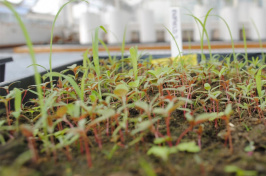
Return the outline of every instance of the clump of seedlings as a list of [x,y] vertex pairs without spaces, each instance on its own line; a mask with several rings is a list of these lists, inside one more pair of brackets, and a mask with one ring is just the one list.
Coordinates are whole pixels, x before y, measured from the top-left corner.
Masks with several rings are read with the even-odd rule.
[[[31,88],[24,90],[17,88],[12,90],[8,87],[3,87],[6,91],[6,95],[0,96],[0,105],[4,107],[0,117],[0,138],[1,146],[7,145],[17,138],[24,138],[29,150],[26,155],[31,156],[33,162],[38,163],[43,158],[50,158],[57,162],[67,159],[70,163],[75,160],[74,156],[86,156],[87,166],[93,170],[95,161],[100,159],[103,163],[107,160],[112,160],[118,152],[129,151],[133,150],[137,153],[148,154],[140,157],[139,162],[141,167],[147,175],[161,174],[161,170],[153,170],[148,161],[159,167],[158,162],[163,166],[163,175],[174,172],[181,172],[179,168],[173,166],[174,162],[186,161],[184,157],[194,156],[195,160],[194,164],[200,167],[198,173],[204,174],[209,173],[217,169],[216,173],[234,172],[239,173],[251,173],[255,176],[259,173],[266,173],[265,168],[258,171],[247,171],[238,167],[228,167],[221,171],[218,165],[219,161],[215,160],[214,166],[219,168],[209,168],[211,158],[205,158],[210,155],[200,155],[207,150],[225,150],[228,163],[240,159],[231,158],[241,145],[252,157],[257,148],[265,152],[266,143],[259,143],[258,138],[247,135],[244,129],[252,129],[245,124],[251,120],[260,125],[260,134],[265,136],[265,90],[264,63],[255,59],[249,63],[244,55],[240,60],[236,59],[232,62],[227,58],[219,62],[221,56],[217,55],[209,60],[205,59],[196,66],[180,61],[173,63],[170,59],[168,64],[154,64],[148,60],[141,60],[137,47],[130,48],[130,57],[119,60],[110,56],[108,60],[101,60],[98,56],[98,28],[95,33],[93,47],[84,52],[83,66],[73,65],[60,73],[49,72],[41,77],[42,84],[37,85],[37,92]],[[239,124],[244,130],[239,132],[246,143],[239,143],[236,131]],[[36,98],[25,102],[24,97],[29,92],[36,94]],[[250,150],[245,149],[248,145],[252,146]],[[11,109],[11,102],[15,104]],[[215,145],[210,144],[213,140]],[[261,162],[266,162],[262,158]]]

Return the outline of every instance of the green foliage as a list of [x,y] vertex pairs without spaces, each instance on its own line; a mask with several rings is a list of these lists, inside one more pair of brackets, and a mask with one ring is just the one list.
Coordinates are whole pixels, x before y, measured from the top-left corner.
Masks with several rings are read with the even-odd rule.
[[[21,29],[25,38],[27,46],[29,49],[29,53],[31,57],[32,63],[34,70],[34,74],[35,80],[37,87],[38,97],[40,101],[39,101],[41,109],[43,106],[43,100],[42,95],[41,82],[41,78],[37,68],[37,64],[33,47],[30,37],[24,24],[19,15],[14,8],[8,1],[4,0],[3,4],[13,13],[15,17],[18,22]],[[46,114],[44,109],[42,109],[42,113],[44,117]]]
[[212,59],[212,55],[210,42],[209,37],[207,32],[206,27],[207,20],[210,14],[210,12],[214,9],[210,9],[205,16],[204,21],[203,23],[199,18],[198,18],[195,16],[191,14],[188,14],[193,17],[196,22],[200,23],[201,27],[202,27],[201,42],[202,58],[203,59],[204,59],[203,48],[203,42],[204,34],[205,34],[207,39],[209,51],[211,61]]
[[112,148],[110,152],[105,150],[103,152],[106,156],[108,160],[111,160],[114,154],[117,150],[119,147],[116,143]]
[[225,172],[230,173],[235,173],[236,175],[237,176],[256,176],[258,175],[257,171],[253,171],[243,170],[236,166],[232,165],[229,165],[225,167]]
[[145,160],[142,158],[139,160],[140,167],[141,166],[144,171],[145,175],[150,176],[156,176],[156,174],[154,170],[151,165],[152,164],[150,164]]
[[[95,31],[92,48],[93,62],[88,58],[89,50],[83,52],[83,66],[72,65],[60,73],[52,72],[50,63],[50,71],[42,78],[57,78],[57,83],[50,81],[42,84],[36,72],[36,84],[25,90],[16,88],[11,91],[10,86],[1,87],[7,94],[0,96],[0,102],[3,107],[0,112],[7,117],[0,120],[0,141],[3,146],[14,138],[18,131],[22,132],[26,139],[32,153],[35,148],[38,153],[46,152],[47,156],[56,155],[63,151],[70,158],[71,152],[76,146],[80,148],[81,152],[85,152],[89,167],[91,164],[90,151],[95,152],[97,145],[110,161],[117,153],[119,146],[124,150],[135,145],[140,146],[148,139],[154,140],[152,146],[146,154],[156,156],[167,162],[170,155],[180,152],[198,153],[206,145],[201,146],[201,136],[208,134],[203,130],[208,122],[208,133],[215,128],[225,132],[224,138],[233,152],[231,131],[235,128],[231,121],[237,122],[237,115],[241,116],[247,113],[251,116],[255,114],[264,120],[263,112],[266,106],[264,86],[266,81],[262,71],[265,67],[257,57],[249,61],[247,56],[235,55],[233,40],[232,42],[234,61],[230,61],[231,55],[225,57],[223,63],[219,62],[221,56],[213,55],[209,61],[195,66],[183,60],[175,64],[157,65],[151,62],[152,58],[143,62],[137,62],[140,57],[137,47],[131,47],[129,51],[131,57],[124,59],[125,40],[125,32],[121,49],[122,57],[121,61],[116,60],[116,57],[112,57],[106,44],[98,38],[99,29],[106,31],[104,27],[100,26]],[[139,161],[140,166],[146,175],[156,175],[152,167],[144,159]],[[255,175],[255,171],[244,171],[235,166],[226,168],[227,172],[245,175],[251,174]],[[109,60],[100,60],[98,51],[100,42],[109,55]],[[194,141],[179,143],[187,133],[197,133],[188,137],[191,138],[198,137],[198,146]],[[205,27],[211,9],[207,14],[203,22],[196,18],[203,29],[202,34],[202,41],[204,35],[208,36]],[[184,132],[174,131],[176,122],[184,122],[185,128]],[[27,92],[38,95],[38,99],[31,99],[26,102],[22,102]],[[253,152],[255,148],[255,143],[251,141],[244,149],[247,152]],[[113,146],[108,152],[104,149],[106,141],[111,141]],[[195,155],[196,162],[200,165],[207,164]],[[237,61],[238,56],[243,57],[245,61]],[[32,68],[42,67],[34,62]],[[63,7],[61,7],[53,23],[53,28],[56,19]],[[38,139],[38,146],[33,146],[34,141]],[[69,71],[73,72],[72,75],[63,75]],[[11,107],[14,100],[14,109]],[[30,49],[32,43],[28,42]],[[64,6],[73,1],[67,2]],[[37,92],[33,89],[37,87]],[[180,133],[180,137],[175,135]],[[183,118],[187,120],[179,120]]]
[[[67,5],[70,3],[77,1],[78,0],[71,0],[62,5],[55,16],[52,26],[51,34],[50,39],[50,47],[49,62],[50,72],[52,72],[52,53],[53,37],[55,24],[59,15],[61,12],[65,7]],[[50,75],[50,81],[52,82],[52,75]],[[89,3],[85,0],[80,0],[83,1]],[[51,82],[51,87],[52,85],[52,84]]]
[[194,141],[190,142],[187,142],[181,143],[178,145],[174,147],[162,146],[153,146],[148,150],[147,154],[150,155],[154,155],[160,158],[164,161],[167,161],[169,157],[170,154],[173,154],[178,152],[178,151],[182,152],[187,151],[185,152],[196,153],[200,151],[200,148],[196,145]]
[[164,161],[166,162],[168,159],[170,154],[173,154],[178,152],[178,149],[176,147],[160,146],[154,146],[150,148],[147,153],[149,155],[154,155],[160,158]]
[[138,51],[137,47],[131,47],[129,51],[130,51],[131,62],[133,67],[134,75],[135,80],[138,80],[138,60],[139,58]]
[[[266,67],[266,65],[263,65],[258,71],[256,75],[256,84],[258,95],[261,99],[262,95],[262,86],[263,86],[261,78],[262,74],[262,69]],[[262,99],[261,102],[262,104]]]
[[177,149],[180,151],[184,151],[192,153],[196,153],[200,151],[200,149],[196,144],[194,141],[190,142],[180,143],[181,144],[177,145]]
[[21,91],[19,89],[15,88],[14,90],[15,96],[15,112],[13,112],[13,115],[16,117],[14,118],[18,118],[20,116],[21,110]]

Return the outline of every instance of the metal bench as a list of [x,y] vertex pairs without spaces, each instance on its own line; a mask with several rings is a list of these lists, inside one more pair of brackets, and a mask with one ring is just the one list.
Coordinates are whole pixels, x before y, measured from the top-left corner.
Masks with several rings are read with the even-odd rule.
[[13,61],[13,58],[11,57],[5,57],[1,58],[0,56],[0,82],[3,82],[5,77],[5,65],[8,61],[9,62]]

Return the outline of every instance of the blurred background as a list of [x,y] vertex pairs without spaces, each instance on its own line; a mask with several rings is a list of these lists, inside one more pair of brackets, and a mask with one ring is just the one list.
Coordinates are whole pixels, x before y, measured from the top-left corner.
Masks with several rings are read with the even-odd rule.
[[[65,7],[60,15],[56,24],[54,39],[54,43],[90,44],[92,42],[91,37],[95,27],[102,25],[108,30],[107,34],[100,32],[100,38],[109,44],[116,44],[122,41],[124,30],[126,27],[126,43],[144,43],[169,42],[170,36],[167,32],[164,26],[169,27],[169,8],[178,5],[181,9],[182,33],[183,41],[200,41],[200,30],[194,19],[190,14],[193,14],[202,20],[210,8],[214,8],[208,18],[208,22],[206,28],[212,41],[230,41],[230,36],[225,24],[220,18],[213,15],[219,15],[226,20],[229,26],[234,40],[242,40],[242,32],[243,24],[246,30],[247,39],[251,40],[266,39],[266,21],[265,16],[266,0],[88,0],[87,3],[83,1],[76,1],[69,4]],[[33,43],[38,44],[42,44],[49,43],[51,27],[56,13],[59,9],[68,0],[7,0],[13,4],[25,23]],[[22,33],[12,13],[0,2],[0,21],[1,25],[0,32],[0,46],[8,46],[17,45],[25,43]]]
[[[82,54],[86,49],[91,48],[92,38],[96,27],[101,25],[106,28],[107,34],[100,29],[99,38],[107,43],[112,56],[121,56],[121,44],[125,33],[125,55],[128,55],[129,48],[137,44],[141,52],[150,54],[154,58],[169,57],[171,53],[170,41],[171,37],[165,28],[170,28],[170,12],[171,7],[180,7],[181,11],[181,21],[183,48],[183,54],[197,54],[201,53],[201,45],[200,43],[202,27],[193,19],[192,14],[203,21],[209,9],[213,8],[207,20],[206,27],[211,43],[213,53],[232,53],[231,37],[235,42],[236,53],[244,53],[243,35],[243,29],[245,29],[248,51],[250,53],[257,53],[266,52],[266,21],[265,17],[266,5],[266,0],[87,0],[87,2],[81,0],[77,0],[66,5],[61,12],[55,25],[53,40],[52,55],[52,64],[53,68],[64,67],[82,60]],[[51,34],[52,24],[57,12],[69,0],[7,0],[13,5],[25,24],[31,39],[34,45],[37,63],[42,66],[37,69],[44,71],[49,68],[49,55],[50,49],[49,45]],[[21,30],[15,18],[8,8],[0,1],[0,82],[5,81],[12,81],[33,75],[33,69],[27,66],[32,64],[28,49],[25,45],[25,40]],[[99,52],[100,57],[106,57],[107,53],[104,48],[100,45]],[[208,53],[208,47],[205,41],[203,53]],[[231,35],[228,30],[227,25],[230,29]],[[259,44],[259,40],[264,41]]]

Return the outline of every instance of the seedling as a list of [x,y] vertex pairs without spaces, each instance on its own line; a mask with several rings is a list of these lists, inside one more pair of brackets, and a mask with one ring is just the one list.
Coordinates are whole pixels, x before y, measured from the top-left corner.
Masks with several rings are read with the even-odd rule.
[[[104,42],[98,39],[98,33],[101,28],[106,32],[103,27],[98,27],[95,31],[92,48],[83,52],[83,65],[73,65],[59,73],[52,72],[50,55],[50,71],[44,75],[42,84],[37,68],[31,43],[20,18],[16,16],[24,31],[33,61],[32,66],[35,71],[36,85],[32,86],[25,90],[17,88],[10,90],[8,86],[3,88],[7,95],[0,96],[0,101],[3,107],[0,111],[0,141],[1,145],[9,145],[18,138],[21,133],[25,138],[33,160],[37,168],[47,158],[53,156],[56,162],[62,161],[62,152],[70,162],[79,162],[78,150],[86,156],[88,168],[95,162],[94,169],[88,171],[97,170],[97,162],[105,163],[104,158],[115,162],[120,153],[135,148],[136,158],[144,154],[153,155],[166,162],[172,163],[172,154],[176,158],[182,151],[182,162],[187,162],[187,153],[207,152],[206,145],[210,146],[217,154],[223,147],[221,141],[216,139],[221,133],[225,144],[229,143],[230,154],[234,159],[233,146],[239,144],[237,140],[233,140],[232,131],[242,129],[233,127],[236,125],[243,125],[242,121],[260,123],[264,118],[266,104],[265,97],[265,77],[263,73],[264,67],[258,57],[249,62],[247,55],[235,54],[233,40],[232,45],[234,59],[231,63],[231,53],[227,56],[213,55],[205,26],[211,10],[207,14],[203,22],[196,18],[203,30],[200,36],[207,36],[210,60],[202,52],[202,62],[197,65],[193,65],[183,59],[166,62],[162,64],[153,64],[151,55],[145,62],[140,62],[140,56],[137,46],[129,49],[130,57],[124,60],[125,44],[123,40],[121,51],[122,57],[120,61],[110,54],[108,47]],[[243,150],[251,154],[255,149],[262,138],[258,135],[255,143],[249,139]],[[157,172],[153,170],[152,164],[148,165],[146,161],[142,160],[138,163],[147,175],[155,176]],[[231,173],[255,175],[255,172],[243,170],[236,167],[229,167],[225,170]],[[100,60],[98,51],[100,42],[108,53],[108,60]],[[247,123],[248,127],[244,124],[247,133],[256,133],[252,129],[261,128],[261,125],[254,127],[253,123]],[[24,98],[27,92],[35,94],[37,98],[24,102]],[[195,161],[203,169],[204,160],[196,156]],[[150,162],[154,162],[154,158],[149,156],[142,156]],[[3,2],[17,15],[8,1]],[[175,166],[179,165],[181,160],[174,158]],[[114,147],[106,152],[106,144]],[[167,166],[167,172],[170,168],[175,173],[175,167]],[[162,169],[157,158],[156,167]],[[56,19],[63,7],[61,7],[54,21],[53,28]],[[23,167],[32,167],[31,162]],[[215,120],[215,126],[208,124]],[[208,169],[200,171],[207,174]],[[231,110],[236,109],[237,115]],[[244,134],[243,131],[239,132],[235,134]],[[65,75],[70,70],[71,74]],[[222,58],[225,62],[219,62]],[[120,157],[119,163],[123,162]],[[47,78],[51,79],[45,83]],[[217,168],[209,166],[214,170]],[[33,88],[37,88],[36,92]]]

